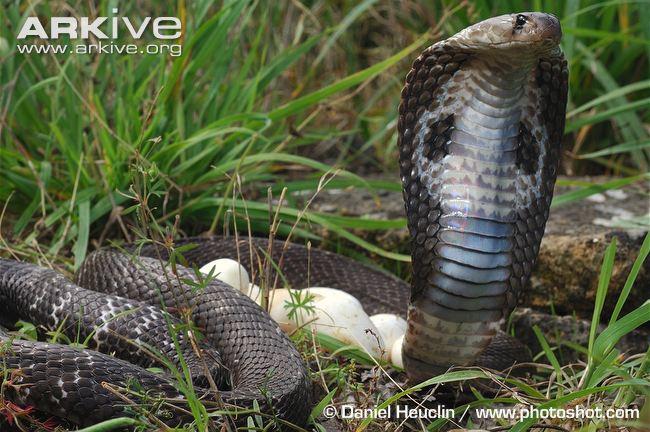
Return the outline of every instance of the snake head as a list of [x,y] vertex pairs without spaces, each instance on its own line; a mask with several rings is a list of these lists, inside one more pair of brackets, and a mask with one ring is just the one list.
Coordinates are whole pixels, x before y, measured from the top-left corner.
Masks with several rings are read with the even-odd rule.
[[498,50],[503,53],[509,51],[521,53],[523,49],[530,49],[534,55],[555,49],[559,44],[562,34],[559,19],[551,14],[536,12],[523,12],[514,14],[507,14],[487,19],[465,29],[448,39],[449,43],[466,49],[480,51],[485,49]]

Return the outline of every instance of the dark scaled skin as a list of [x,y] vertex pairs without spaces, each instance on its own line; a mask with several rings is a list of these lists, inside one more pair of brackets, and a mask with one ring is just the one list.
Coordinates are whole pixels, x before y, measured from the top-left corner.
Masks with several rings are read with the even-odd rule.
[[158,401],[163,399],[180,400],[184,398],[169,380],[132,364],[101,353],[88,350],[81,350],[62,345],[18,340],[13,340],[0,330],[0,355],[3,361],[2,367],[7,371],[7,379],[3,385],[4,396],[20,405],[36,407],[40,411],[61,417],[81,426],[89,426],[101,420],[122,417],[129,414],[125,410],[127,403],[104,386],[104,382],[109,383],[116,388],[129,389],[139,392],[143,387],[147,392],[147,398],[129,395],[133,402],[139,404],[141,409],[154,413],[164,422],[175,425],[192,421],[188,417],[184,416],[178,411],[167,407],[159,408]]
[[180,330],[176,331],[173,339],[169,334],[170,328],[183,329],[182,322],[157,307],[120,297],[107,295],[77,286],[55,271],[30,264],[0,259],[0,324],[11,325],[19,318],[38,324],[46,331],[59,332],[70,340],[107,354],[117,353],[120,358],[142,367],[164,367],[164,362],[168,361],[181,371],[181,360],[178,351],[189,368],[194,384],[208,386],[206,371],[215,382],[225,387],[226,372],[218,352],[202,342],[195,342],[196,349],[189,340],[188,333]]
[[[155,258],[139,256],[135,265],[133,259],[119,252],[110,250],[99,250],[88,256],[76,275],[76,282],[81,286],[128,298],[136,298],[145,303],[164,306],[175,311],[188,311],[192,321],[205,337],[207,342],[219,352],[224,363],[230,373],[231,390],[221,391],[218,397],[229,405],[251,408],[255,399],[262,410],[293,424],[304,425],[309,414],[311,385],[302,357],[293,344],[268,314],[247,296],[218,280],[213,280],[201,288],[193,287],[182,281],[195,279],[194,272],[182,266],[178,266],[175,274]],[[203,257],[202,261],[195,265],[202,265],[216,258],[212,255]]]
[[[183,256],[191,263],[207,262],[205,257],[220,257],[233,259],[241,263],[257,281],[268,276],[261,274],[267,255],[282,269],[282,278],[278,277],[273,265],[269,270],[268,285],[272,286],[277,279],[276,287],[282,287],[285,280],[291,288],[298,289],[309,286],[316,287],[329,287],[343,290],[355,296],[362,304],[365,312],[371,315],[382,313],[391,313],[406,316],[410,292],[410,287],[406,282],[385,271],[363,265],[353,259],[331,252],[307,247],[294,243],[289,243],[286,249],[284,239],[275,239],[270,246],[268,238],[252,237],[243,237],[236,241],[234,237],[228,238],[217,236],[209,238],[186,238],[175,241],[175,248],[191,245],[191,249],[182,251]],[[165,249],[148,244],[140,248],[142,255],[161,258],[168,261],[169,256]]]
[[[81,425],[93,424],[106,419],[132,414],[101,390],[103,381],[122,388],[133,376],[144,391],[158,393],[174,398],[182,398],[168,377],[155,375],[133,364],[149,366],[153,363],[148,355],[132,343],[134,339],[145,346],[167,354],[178,365],[175,350],[168,335],[167,318],[157,306],[164,306],[177,313],[189,311],[193,322],[205,337],[205,342],[197,343],[202,355],[197,360],[183,333],[177,334],[179,345],[195,380],[197,392],[215,409],[223,402],[227,408],[252,408],[255,399],[262,410],[292,424],[304,425],[310,410],[311,400],[310,380],[300,354],[274,321],[249,298],[218,280],[213,280],[200,290],[181,281],[195,280],[194,272],[181,266],[174,275],[158,261],[147,257],[134,258],[115,251],[102,250],[90,255],[78,273],[78,286],[52,271],[29,264],[0,259],[0,311],[9,323],[18,316],[53,330],[64,322],[63,329],[72,340],[84,340],[91,333],[90,345],[132,362],[118,360],[113,357],[60,345],[14,341],[11,348],[0,353],[16,386],[10,397],[18,403],[31,405],[40,410],[63,417]],[[211,391],[202,375],[203,359],[220,391],[217,395]],[[188,419],[172,410],[162,419],[174,427]],[[181,322],[171,317],[171,323],[177,327]],[[3,335],[0,342],[7,343],[10,339]],[[88,388],[99,393],[91,397]],[[80,286],[92,286],[93,292]],[[235,419],[245,421],[246,415]],[[35,386],[39,392],[30,391]]]
[[[101,250],[90,255],[78,273],[76,285],[51,270],[28,264],[5,260],[0,267],[0,308],[4,323],[10,325],[21,317],[51,330],[59,321],[52,321],[51,314],[55,307],[60,321],[73,310],[72,325],[64,327],[69,337],[74,340],[80,330],[82,339],[103,321],[96,318],[108,309],[131,310],[129,314],[109,322],[112,331],[105,334],[112,344],[100,343],[100,348],[140,365],[149,366],[149,356],[141,356],[127,340],[137,327],[138,313],[164,305],[171,311],[192,310],[192,320],[206,338],[205,342],[219,355],[227,373],[213,379],[228,382],[230,390],[220,391],[219,398],[229,406],[250,407],[256,399],[262,410],[298,425],[304,425],[311,408],[310,383],[303,363],[295,348],[268,315],[244,295],[215,280],[202,292],[178,283],[179,279],[195,279],[192,271],[178,265],[179,277],[162,270],[160,258],[166,263],[169,258],[167,250],[149,245],[141,246],[125,245],[128,256],[113,250]],[[14,341],[12,350],[0,352],[0,356],[7,364],[10,373],[26,373],[21,382],[38,385],[41,393],[59,395],[63,386],[69,389],[63,400],[37,397],[16,392],[7,394],[12,400],[67,419],[80,425],[90,425],[109,418],[130,415],[101,388],[102,381],[124,388],[124,377],[135,377],[145,390],[175,398],[179,397],[168,378],[152,374],[132,364],[98,353],[54,344]],[[281,263],[283,274],[292,287],[327,286],[341,289],[356,295],[369,313],[395,313],[405,317],[410,289],[405,282],[385,272],[362,265],[356,261],[340,255],[291,243],[285,249],[283,240],[275,240],[271,246],[266,238],[247,238],[236,242],[234,237],[182,238],[174,246],[184,248],[183,255],[190,265],[201,266],[216,258],[240,259],[251,275],[257,273],[269,249],[274,262]],[[80,392],[87,396],[88,391],[71,385],[72,375],[50,380],[30,371],[43,368],[61,368],[61,356],[66,356],[67,370],[88,375],[82,386],[98,393],[83,404]],[[169,336],[146,327],[150,337],[148,343],[159,350],[168,344]],[[163,416],[167,424],[176,425],[188,420],[171,410]],[[196,387],[213,406],[212,396],[207,388]],[[81,329],[77,324],[79,310],[84,310]],[[67,292],[74,293],[62,309]],[[6,335],[0,335],[2,342],[10,341]],[[99,360],[89,363],[88,355]],[[200,375],[201,370],[193,369],[193,375]]]

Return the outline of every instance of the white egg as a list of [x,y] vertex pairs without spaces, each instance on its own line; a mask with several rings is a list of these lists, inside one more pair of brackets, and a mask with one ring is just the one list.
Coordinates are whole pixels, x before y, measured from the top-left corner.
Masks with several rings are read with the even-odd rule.
[[[270,313],[284,331],[290,332],[299,327],[307,325],[320,333],[328,335],[346,344],[356,346],[376,358],[380,358],[382,349],[386,350],[386,346],[379,331],[365,312],[360,302],[352,295],[343,291],[331,288],[321,287],[314,287],[293,292],[293,300],[289,291],[285,289],[275,290],[270,296]],[[306,294],[312,296],[311,311],[298,307],[292,317],[288,317],[292,309],[287,303],[296,303],[295,295],[305,299]]]
[[215,278],[224,282],[232,286],[236,289],[244,293],[248,291],[250,282],[248,273],[244,267],[236,261],[228,258],[217,259],[206,264],[199,269],[201,272],[207,275],[212,271]]
[[398,338],[405,334],[407,327],[407,322],[400,316],[393,314],[377,314],[369,317],[379,331],[386,346],[390,348]]
[[244,293],[245,294],[259,305],[261,306],[262,302],[263,294],[261,288],[255,284],[250,283],[249,286],[248,290],[245,290]]
[[[277,322],[282,330],[288,333],[294,331],[298,326],[297,322],[294,320],[288,317],[290,309],[285,308],[286,303],[291,301],[290,293],[288,289],[276,289],[269,293],[269,301],[270,305],[269,309],[269,313],[273,319]],[[303,323],[306,321],[306,317],[304,313],[299,313],[298,322]]]
[[390,353],[390,360],[392,364],[400,368],[404,368],[402,356],[402,348],[404,337],[402,334],[393,344]]

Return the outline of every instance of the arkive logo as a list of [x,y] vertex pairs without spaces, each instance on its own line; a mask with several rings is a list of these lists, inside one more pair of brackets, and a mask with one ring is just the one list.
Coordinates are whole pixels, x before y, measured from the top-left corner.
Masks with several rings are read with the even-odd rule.
[[[30,37],[37,37],[43,39],[57,39],[64,35],[72,39],[88,39],[92,36],[98,39],[117,39],[122,36],[127,35],[135,39],[141,39],[145,33],[151,33],[155,38],[164,40],[177,39],[182,35],[182,26],[179,18],[170,16],[156,17],[146,16],[140,23],[136,23],[128,17],[121,17],[115,16],[111,17],[103,16],[92,19],[88,17],[50,17],[49,34],[38,17],[32,15],[26,19],[16,38],[20,40]],[[115,8],[111,11],[116,15],[119,9]]]

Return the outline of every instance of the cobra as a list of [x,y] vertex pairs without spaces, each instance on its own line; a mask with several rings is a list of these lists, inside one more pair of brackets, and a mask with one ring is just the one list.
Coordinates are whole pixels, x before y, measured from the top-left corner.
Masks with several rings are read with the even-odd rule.
[[[358,297],[368,313],[408,313],[408,328],[403,348],[406,371],[412,381],[422,380],[454,366],[479,365],[501,370],[521,360],[522,345],[501,333],[503,323],[532,272],[547,218],[558,167],[567,93],[567,66],[558,45],[562,33],[556,17],[540,13],[521,13],[490,18],[426,49],[414,62],[403,89],[398,122],[401,179],[411,240],[413,270],[411,286],[388,274],[338,255],[293,244],[273,248],[271,256],[281,267],[291,287],[326,286],[343,289]],[[174,271],[166,264],[170,250],[152,244],[143,248],[127,247],[129,254],[108,248],[90,254],[72,283],[54,271],[10,260],[0,260],[0,322],[11,326],[18,317],[62,333],[99,351],[13,339],[0,331],[0,357],[7,373],[3,388],[4,397],[83,425],[136,412],[115,389],[136,384],[148,397],[129,392],[130,401],[166,415],[162,419],[172,426],[192,419],[185,403],[188,394],[166,375],[154,374],[144,368],[161,363],[155,352],[168,359],[166,365],[184,371],[209,407],[253,406],[255,399],[263,411],[285,421],[304,426],[310,411],[311,383],[301,355],[265,312],[245,296],[218,281],[205,282],[199,290],[185,282],[196,277],[192,271],[177,265]],[[179,240],[174,247],[195,246],[182,252],[189,263],[199,265],[216,258],[238,258],[250,271],[269,248],[268,240],[217,238]],[[195,325],[206,340],[196,340],[186,326]],[[174,318],[158,307],[163,305],[181,316]]]

